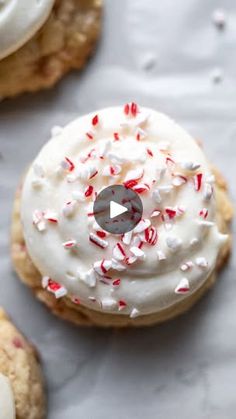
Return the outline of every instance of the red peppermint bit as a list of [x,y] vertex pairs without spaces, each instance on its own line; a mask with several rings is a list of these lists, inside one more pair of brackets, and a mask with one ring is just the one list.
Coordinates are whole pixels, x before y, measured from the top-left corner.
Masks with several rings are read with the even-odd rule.
[[133,190],[139,194],[141,194],[150,190],[150,186],[149,185],[145,183],[146,184],[138,184],[134,186],[133,185]]
[[94,178],[94,176],[95,178],[98,173],[97,169],[95,172],[94,170],[94,174],[93,172],[89,178],[90,180]]
[[58,223],[58,219],[54,218],[50,218],[52,217],[48,218],[47,217],[47,221],[54,223]]
[[90,242],[95,245],[102,249],[105,249],[107,247],[107,243],[103,240],[98,237],[96,237],[92,232],[89,237]]
[[67,157],[65,157],[66,162],[69,164],[69,171],[72,172],[75,168],[75,166],[73,162]]
[[153,246],[157,243],[158,238],[158,234],[156,229],[153,227],[148,228],[150,229],[146,229],[144,233],[145,233],[145,238],[146,242]]
[[171,157],[167,157],[166,159],[166,163],[167,165],[171,165],[175,164],[175,162]]
[[119,133],[116,132],[112,135],[114,135],[114,139],[115,141],[119,141],[120,140]]
[[173,219],[176,215],[176,211],[170,208],[166,208],[165,210],[167,215],[168,215],[170,219]]
[[131,113],[133,117],[136,117],[138,112],[138,105],[136,103],[132,103],[130,109]]
[[200,173],[196,175],[195,174],[194,179],[195,189],[196,191],[200,191],[202,185],[202,181],[203,175],[204,174]]
[[205,219],[208,217],[208,210],[205,208],[204,208],[199,212],[199,216]]
[[106,232],[102,231],[97,231],[96,233],[98,237],[103,238],[105,238],[107,236]]
[[151,151],[148,147],[146,150],[148,155],[152,157],[153,157],[153,154],[152,149]]
[[120,300],[118,303],[119,307],[119,310],[123,310],[127,305],[127,304],[124,300]]
[[105,274],[109,271],[105,268],[105,265],[104,267],[105,259],[103,259],[100,266],[101,268],[101,272],[102,270],[103,274]]
[[95,213],[93,212],[91,212],[86,214],[88,215],[86,216],[90,217],[94,217]]
[[89,140],[93,140],[94,138],[93,134],[89,132],[87,132],[86,135]]
[[93,193],[94,189],[92,185],[89,185],[85,190],[84,195],[85,193],[85,197],[90,197]]
[[95,115],[92,119],[92,125],[94,126],[98,125],[99,121],[99,119],[98,115]]
[[125,115],[129,115],[130,109],[130,105],[128,104],[127,103],[124,107],[124,111]]
[[51,279],[49,279],[48,283],[48,287],[50,290],[55,291],[59,290],[61,287],[61,285]]
[[128,189],[131,189],[138,184],[138,180],[132,179],[130,180],[126,180],[128,181],[124,182],[124,186]]
[[121,280],[122,279],[117,279],[113,281],[112,285],[116,287],[120,286]]

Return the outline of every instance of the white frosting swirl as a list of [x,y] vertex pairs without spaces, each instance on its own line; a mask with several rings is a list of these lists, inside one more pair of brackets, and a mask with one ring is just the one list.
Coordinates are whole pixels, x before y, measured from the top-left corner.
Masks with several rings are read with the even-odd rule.
[[0,419],[14,419],[16,418],[15,411],[15,405],[14,398],[10,382],[8,378],[2,374],[0,372]]
[[[185,131],[164,115],[148,109],[137,109],[135,104],[125,107],[109,108],[77,119],[63,129],[57,128],[53,130],[53,137],[43,148],[28,172],[23,186],[21,215],[27,248],[31,258],[43,277],[43,286],[55,294],[57,298],[66,295],[74,301],[95,310],[136,316],[160,311],[178,302],[201,287],[215,267],[220,248],[227,238],[220,233],[215,223],[216,215],[214,192],[214,180],[208,163],[200,147]],[[124,183],[140,193],[144,208],[143,219],[131,235],[123,237],[96,232],[98,228],[92,215],[95,193],[107,186]]]
[[43,25],[51,12],[55,0],[0,0],[0,60],[14,52],[27,42]]

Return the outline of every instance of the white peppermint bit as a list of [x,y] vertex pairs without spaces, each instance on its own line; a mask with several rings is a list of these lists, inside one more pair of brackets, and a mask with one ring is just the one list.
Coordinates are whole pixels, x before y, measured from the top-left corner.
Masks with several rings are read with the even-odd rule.
[[151,223],[149,219],[142,219],[138,224],[133,230],[133,233],[136,234],[141,233],[146,230],[146,229],[150,227]]
[[118,304],[116,300],[112,299],[113,298],[105,297],[107,298],[103,298],[101,302],[102,308],[105,311],[111,311],[117,308],[118,308]]
[[77,190],[73,190],[75,191],[72,191],[72,196],[74,201],[75,200],[78,202],[83,202],[85,201],[85,197],[83,192]]
[[157,256],[159,261],[161,261],[166,260],[166,256],[163,251],[159,250],[158,252],[157,250]]
[[207,183],[204,185],[203,196],[205,201],[209,201],[211,198],[213,194],[213,190],[212,185],[211,185]]
[[112,266],[112,262],[111,260],[107,260],[103,259],[104,260],[96,261],[94,264],[94,269],[100,276],[104,276],[111,268]]
[[130,317],[131,318],[135,318],[139,316],[140,315],[140,311],[138,309],[134,308],[131,310]]
[[84,282],[88,287],[92,288],[96,286],[96,283],[97,279],[95,271],[92,269],[87,272],[79,275],[80,280]]
[[126,266],[122,265],[121,263],[114,259],[112,259],[112,269],[113,269],[120,272],[125,271],[127,269]]
[[182,240],[179,238],[175,236],[168,236],[166,239],[167,246],[173,251],[176,251],[180,249],[182,245]]
[[130,245],[132,238],[133,233],[134,232],[130,231],[126,233],[125,233],[122,238],[122,242],[126,245]]
[[144,170],[142,168],[138,168],[133,170],[128,171],[125,177],[124,181],[126,182],[132,180],[138,180],[142,178],[144,173]]
[[185,170],[190,171],[194,171],[198,170],[201,166],[200,164],[190,161],[184,161],[186,162],[181,162],[179,163],[180,167],[184,169]]
[[130,252],[137,258],[140,260],[145,260],[146,256],[144,252],[144,250],[143,252],[140,248],[136,247],[134,247],[134,246],[130,248]]
[[180,270],[181,268],[181,271],[185,272],[193,268],[194,265],[192,261],[189,261],[185,262],[185,263],[181,265]]
[[184,294],[188,293],[190,288],[188,279],[186,278],[182,278],[181,280],[175,289],[175,293],[178,294]]
[[208,267],[208,263],[205,257],[197,257],[195,263],[196,261],[196,265],[202,268],[206,268]]
[[[65,288],[61,286],[58,290],[54,291],[54,294],[57,300],[58,299],[64,297],[67,293],[67,292],[66,288]],[[50,292],[50,289],[49,290]]]
[[72,201],[65,204],[62,210],[62,212],[65,217],[69,217],[73,215],[75,211],[77,203],[75,200]]

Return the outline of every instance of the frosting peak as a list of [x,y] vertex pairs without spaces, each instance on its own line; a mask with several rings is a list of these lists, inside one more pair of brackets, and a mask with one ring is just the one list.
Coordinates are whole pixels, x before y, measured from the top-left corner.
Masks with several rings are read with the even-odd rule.
[[[136,316],[160,311],[174,304],[194,292],[204,283],[215,267],[218,252],[226,238],[218,230],[216,222],[216,210],[214,192],[214,178],[203,152],[190,135],[167,117],[150,109],[140,108],[135,104],[128,104],[124,107],[109,108],[79,118],[64,128],[54,128],[52,137],[39,154],[27,174],[23,188],[21,213],[27,249],[34,263],[43,276],[42,285],[59,298],[66,295],[76,304],[82,304],[95,310]],[[125,185],[139,194],[144,207],[143,218],[133,231],[120,236],[109,234],[101,229],[94,220],[93,205],[96,195],[105,187],[115,184]]]
[[14,52],[27,42],[41,27],[49,16],[55,0],[0,0],[0,60]]

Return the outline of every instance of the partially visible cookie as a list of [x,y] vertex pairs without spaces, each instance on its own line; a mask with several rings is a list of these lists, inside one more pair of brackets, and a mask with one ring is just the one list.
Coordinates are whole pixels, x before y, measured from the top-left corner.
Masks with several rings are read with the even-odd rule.
[[0,61],[0,97],[10,97],[25,92],[30,92],[53,86],[61,77],[71,69],[81,69],[92,52],[100,32],[102,3],[101,0],[57,0],[48,20],[30,41],[14,53]]
[[0,398],[0,419],[1,414],[4,410],[8,413],[9,419],[15,410],[17,419],[41,419],[45,418],[45,402],[42,376],[39,363],[35,349],[22,335],[15,327],[8,318],[2,309],[0,309],[0,393],[4,392],[4,397]]

